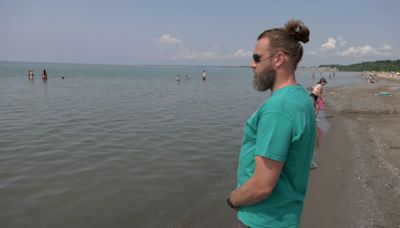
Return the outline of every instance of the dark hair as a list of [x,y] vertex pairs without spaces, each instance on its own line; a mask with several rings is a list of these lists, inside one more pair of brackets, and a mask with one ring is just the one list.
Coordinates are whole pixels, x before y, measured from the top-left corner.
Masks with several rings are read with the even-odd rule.
[[322,82],[327,83],[326,79],[325,78],[321,78],[317,83],[317,84],[321,84]]
[[302,21],[298,20],[290,20],[286,23],[284,28],[275,28],[267,30],[263,32],[258,36],[257,40],[264,38],[269,38],[269,50],[273,56],[279,51],[283,52],[290,56],[293,61],[294,70],[296,68],[302,57],[303,53],[303,48],[300,42],[307,43],[309,40],[309,36],[310,32],[307,26],[304,25]]

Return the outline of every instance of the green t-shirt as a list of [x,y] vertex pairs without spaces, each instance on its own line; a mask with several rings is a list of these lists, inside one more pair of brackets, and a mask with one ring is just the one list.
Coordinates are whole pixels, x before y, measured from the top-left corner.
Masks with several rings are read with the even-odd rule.
[[253,174],[255,166],[255,156],[260,156],[284,163],[280,176],[273,191],[267,198],[260,202],[252,205],[240,207],[238,210],[238,219],[246,225],[252,228],[271,227],[275,228],[284,227],[298,227],[299,225],[303,203],[306,191],[311,161],[315,144],[316,128],[314,109],[310,98],[302,86],[298,85],[293,85],[284,87],[273,92],[267,100],[247,121],[244,127],[244,131],[239,160],[237,178],[239,187],[247,181]]

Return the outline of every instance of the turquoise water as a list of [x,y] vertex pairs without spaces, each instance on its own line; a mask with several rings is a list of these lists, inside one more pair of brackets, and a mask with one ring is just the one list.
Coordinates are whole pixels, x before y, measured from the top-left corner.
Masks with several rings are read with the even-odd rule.
[[[163,227],[187,226],[216,219],[223,209],[209,210],[225,203],[225,196],[234,186],[236,165],[242,134],[242,126],[248,117],[267,97],[269,93],[258,93],[251,86],[252,74],[250,68],[240,67],[148,66],[121,66],[27,63],[0,63],[0,223],[1,227]],[[359,83],[359,79],[347,73],[339,73],[329,81],[328,86]],[[311,86],[315,80],[307,73],[297,75],[299,82],[305,86]],[[43,69],[47,70],[49,80],[45,82],[40,80],[40,74]],[[31,67],[36,75],[33,81],[27,80],[27,72]],[[203,69],[207,69],[209,80],[202,82],[201,76]],[[181,75],[181,81],[176,82],[176,73]],[[185,80],[183,75],[189,75],[191,79]]]

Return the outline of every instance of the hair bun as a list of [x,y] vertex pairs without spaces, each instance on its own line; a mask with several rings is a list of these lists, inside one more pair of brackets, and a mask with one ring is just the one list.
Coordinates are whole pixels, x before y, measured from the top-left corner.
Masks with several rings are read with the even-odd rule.
[[309,40],[309,30],[307,26],[305,26],[303,22],[299,20],[289,20],[285,25],[285,31],[291,36],[295,38],[295,39],[304,43],[307,43]]

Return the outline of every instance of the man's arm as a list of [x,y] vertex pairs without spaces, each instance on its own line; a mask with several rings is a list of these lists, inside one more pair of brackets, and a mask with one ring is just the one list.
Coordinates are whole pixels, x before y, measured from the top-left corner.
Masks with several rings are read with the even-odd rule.
[[255,156],[255,168],[253,176],[246,181],[241,187],[231,192],[230,197],[230,202],[236,207],[254,204],[259,202],[268,197],[273,190],[275,186],[281,172],[283,165],[283,163],[260,156]]

